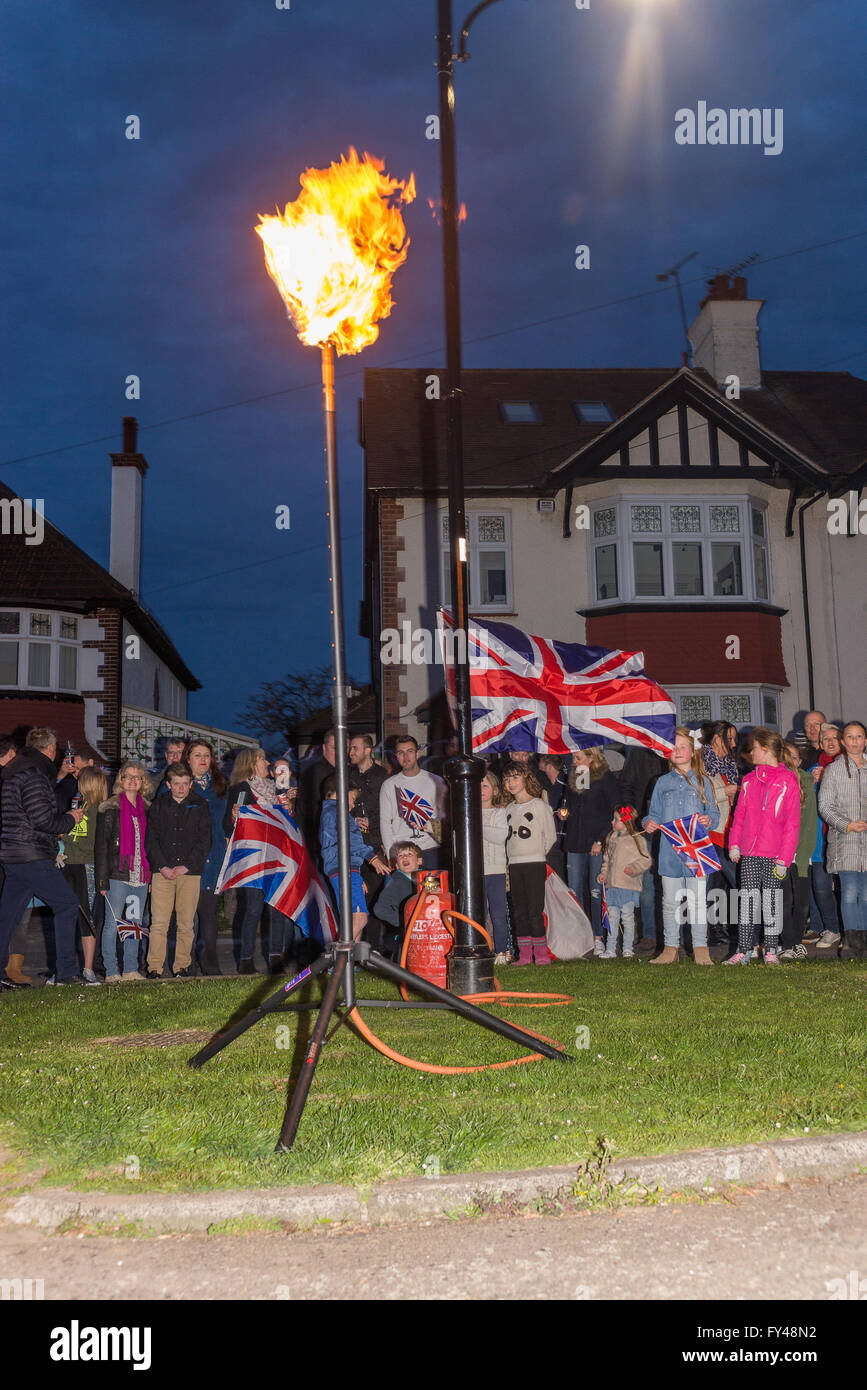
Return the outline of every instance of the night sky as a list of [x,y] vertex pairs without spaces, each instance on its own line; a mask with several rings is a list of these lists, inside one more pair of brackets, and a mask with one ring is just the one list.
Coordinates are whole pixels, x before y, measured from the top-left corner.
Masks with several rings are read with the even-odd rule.
[[[395,307],[373,348],[337,363],[349,670],[368,678],[368,645],[356,635],[362,552],[362,454],[356,440],[363,368],[443,364],[441,236],[426,199],[439,196],[439,146],[425,139],[425,117],[437,110],[435,0],[292,0],[289,11],[263,0],[123,4],[5,1],[0,29],[5,56],[3,421],[0,478],[24,497],[44,498],[47,518],[106,566],[109,552],[110,451],[119,451],[122,415],[136,415],[147,472],[142,596],[205,688],[190,700],[191,718],[239,729],[238,710],[259,683],[330,659],[318,353],[299,344],[264,265],[256,218],[297,197],[302,169],[329,164],[351,145],[379,156],[398,179],[415,172],[419,196],[405,214],[412,246],[394,281]],[[863,371],[867,364],[863,83],[864,7],[856,0],[596,0],[579,12],[572,0],[504,0],[481,15],[470,38],[471,61],[456,71],[459,193],[469,211],[460,236],[466,367],[679,366],[682,343],[676,296],[654,276],[696,250],[683,272],[688,320],[694,317],[706,277],[759,253],[747,273],[749,294],[767,301],[760,319],[763,367]],[[675,110],[708,106],[784,108],[784,150],[675,144]],[[123,382],[133,372],[142,378],[141,400],[126,401]],[[590,245],[591,269],[575,269],[576,244]],[[291,530],[273,525],[279,504],[291,506]],[[129,114],[141,119],[141,139],[124,138]],[[473,5],[466,0],[455,11],[456,27]]]

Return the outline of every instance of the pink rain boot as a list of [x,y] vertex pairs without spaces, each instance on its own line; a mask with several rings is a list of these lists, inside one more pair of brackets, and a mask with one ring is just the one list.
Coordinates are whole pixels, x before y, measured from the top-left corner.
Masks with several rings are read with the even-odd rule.
[[532,938],[535,964],[540,965],[546,965],[552,963],[552,957],[545,938]]
[[533,963],[533,938],[518,938],[519,955],[518,962],[519,965],[529,965]]

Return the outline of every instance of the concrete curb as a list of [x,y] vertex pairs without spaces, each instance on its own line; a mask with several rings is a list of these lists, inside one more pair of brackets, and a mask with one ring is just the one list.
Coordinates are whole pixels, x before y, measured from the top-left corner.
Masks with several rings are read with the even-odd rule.
[[[219,1224],[251,1218],[260,1221],[273,1220],[301,1230],[321,1224],[386,1224],[452,1216],[467,1211],[481,1192],[490,1198],[514,1194],[520,1202],[529,1202],[575,1180],[575,1166],[441,1176],[433,1180],[408,1179],[372,1185],[369,1189],[335,1186],[212,1191],[184,1194],[162,1193],[118,1194],[52,1189],[34,1190],[17,1198],[3,1214],[6,1221],[54,1231],[65,1222],[111,1226],[135,1224],[141,1233],[204,1232]],[[615,1160],[608,1171],[610,1181],[629,1179],[662,1192],[724,1188],[728,1184],[757,1185],[811,1177],[834,1178],[867,1170],[867,1131],[808,1139],[791,1139],[727,1149],[700,1149],[675,1154]]]

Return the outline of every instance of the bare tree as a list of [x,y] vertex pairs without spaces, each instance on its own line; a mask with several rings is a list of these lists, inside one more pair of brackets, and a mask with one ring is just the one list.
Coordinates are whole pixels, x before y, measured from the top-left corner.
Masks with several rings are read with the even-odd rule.
[[246,727],[254,728],[263,733],[281,733],[290,744],[295,741],[299,725],[316,711],[330,705],[333,679],[331,665],[323,665],[306,672],[288,675],[280,680],[263,682],[241,711],[240,716]]

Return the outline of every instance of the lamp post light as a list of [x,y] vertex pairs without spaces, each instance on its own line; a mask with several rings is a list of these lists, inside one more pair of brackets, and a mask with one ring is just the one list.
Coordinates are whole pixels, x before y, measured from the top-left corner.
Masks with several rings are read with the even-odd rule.
[[[464,484],[462,420],[462,367],[455,125],[454,114],[454,62],[467,59],[466,37],[477,14],[498,0],[486,0],[474,8],[462,27],[459,54],[453,51],[451,0],[438,0],[438,58],[441,182],[446,349],[446,388],[442,397],[445,401],[451,594],[454,623],[454,698],[459,752],[444,767],[449,789],[453,882],[458,912],[478,923],[485,921],[485,899],[481,804],[481,786],[486,764],[473,755],[468,630],[469,597]],[[455,944],[449,955],[449,989],[459,995],[494,990],[493,956],[488,948],[479,946],[472,926],[458,918],[455,922]]]

